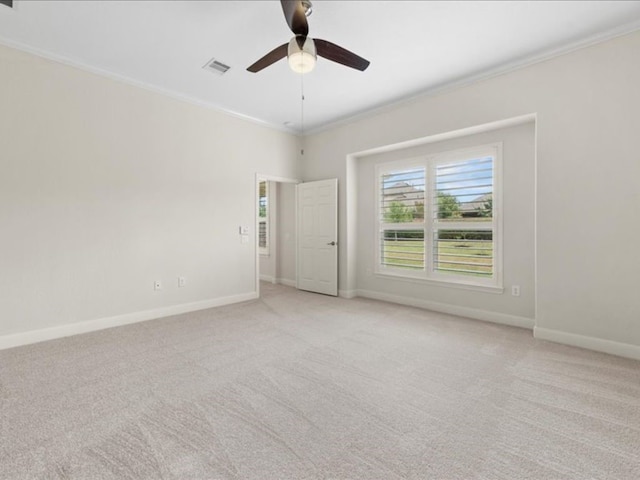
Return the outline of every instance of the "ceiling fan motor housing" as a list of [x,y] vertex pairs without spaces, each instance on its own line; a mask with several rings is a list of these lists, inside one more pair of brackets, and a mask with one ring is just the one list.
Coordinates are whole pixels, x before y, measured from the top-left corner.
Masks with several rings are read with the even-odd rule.
[[311,1],[309,0],[301,0],[301,3],[304,9],[305,16],[308,17],[312,14],[313,10],[313,6]]

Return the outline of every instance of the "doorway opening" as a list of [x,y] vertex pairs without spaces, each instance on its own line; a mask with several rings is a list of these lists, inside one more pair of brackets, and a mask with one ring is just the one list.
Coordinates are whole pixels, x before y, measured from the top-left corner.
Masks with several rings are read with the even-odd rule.
[[260,283],[279,284],[296,287],[297,281],[296,251],[297,247],[296,220],[296,186],[298,180],[258,174],[256,178],[256,221],[255,225],[256,237],[256,292],[260,297]]

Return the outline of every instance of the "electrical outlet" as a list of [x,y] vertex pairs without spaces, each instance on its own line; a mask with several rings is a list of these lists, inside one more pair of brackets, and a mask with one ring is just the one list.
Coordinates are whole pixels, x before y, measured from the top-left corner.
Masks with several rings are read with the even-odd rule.
[[513,287],[512,285],[511,292],[512,296],[513,296],[517,297],[520,296],[520,286],[514,285]]
[[181,276],[179,277],[178,278],[178,287],[185,287],[186,285],[186,278]]
[[154,283],[154,290],[156,290],[157,291],[162,289],[162,284],[160,280],[156,280]]

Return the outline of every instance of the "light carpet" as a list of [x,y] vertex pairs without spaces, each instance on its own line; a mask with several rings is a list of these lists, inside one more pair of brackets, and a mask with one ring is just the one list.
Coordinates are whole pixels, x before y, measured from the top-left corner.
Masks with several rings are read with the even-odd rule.
[[536,340],[529,331],[365,299],[345,300],[264,284],[262,299],[13,349],[0,352],[0,478],[105,479],[632,479],[640,479],[640,362]]

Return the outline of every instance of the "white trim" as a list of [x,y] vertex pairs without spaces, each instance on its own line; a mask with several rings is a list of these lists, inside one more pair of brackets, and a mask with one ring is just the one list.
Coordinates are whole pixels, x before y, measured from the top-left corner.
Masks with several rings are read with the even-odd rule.
[[496,294],[504,294],[504,286],[487,285],[483,285],[475,283],[466,283],[463,281],[449,281],[441,277],[436,278],[430,277],[430,278],[406,275],[405,273],[395,273],[388,271],[390,272],[374,272],[373,275],[380,278],[397,280],[410,283],[434,286],[448,288],[454,288]]
[[640,360],[640,346],[593,337],[550,329],[538,327],[534,327],[534,337],[538,339],[545,340],[590,350],[638,360]]
[[492,201],[494,206],[492,208],[492,215],[494,227],[493,233],[494,257],[494,273],[496,285],[502,287],[504,284],[504,209],[503,201],[504,181],[503,171],[504,161],[503,148],[504,142],[500,141],[496,143],[496,158],[494,158],[494,189],[492,195]]
[[0,350],[60,338],[121,326],[134,323],[206,309],[251,300],[258,298],[256,291],[247,293],[166,307],[91,320],[35,330],[0,336]]
[[537,121],[537,113],[530,113],[522,115],[508,118],[473,126],[431,135],[392,144],[385,145],[349,154],[356,159],[380,153],[385,153],[450,140],[503,129],[531,122]]
[[95,75],[142,89],[194,105],[205,108],[265,127],[288,133],[299,137],[299,132],[294,130],[231,110],[226,109],[217,105],[183,93],[131,78],[127,76],[109,71],[101,68],[89,65],[82,61],[74,59],[16,41],[0,35],[0,44],[21,51],[90,73]]
[[287,279],[283,278],[278,278],[277,281],[277,283],[290,287],[294,287],[295,288],[297,287],[297,283],[296,280]]
[[291,183],[296,184],[300,183],[300,180],[292,178],[286,177],[282,177],[264,174],[256,173],[256,178],[260,178],[260,179],[278,183]]
[[533,179],[534,183],[534,201],[533,205],[534,211],[534,220],[533,224],[534,230],[534,247],[533,251],[534,261],[533,265],[534,269],[533,298],[534,314],[534,318],[538,318],[538,256],[538,236],[539,232],[538,211],[538,187],[539,183],[538,164],[538,130],[539,130],[537,117],[533,123],[534,131],[534,175]]
[[299,290],[299,277],[298,273],[299,265],[299,253],[300,241],[298,231],[298,217],[299,187],[299,182],[294,188],[294,226],[296,234],[295,235],[295,282],[296,280],[295,288]]
[[275,277],[270,275],[266,275],[260,274],[259,278],[260,278],[261,281],[264,281],[275,284],[277,282]]
[[357,296],[426,309],[443,313],[484,321],[528,329],[533,329],[535,325],[535,320],[528,318],[514,315],[488,311],[442,303],[378,292],[358,289]]
[[338,292],[338,296],[342,298],[349,299],[355,298],[357,295],[357,291],[355,290],[339,290]]
[[518,59],[503,65],[452,81],[449,81],[422,91],[361,112],[345,116],[308,129],[304,132],[305,136],[316,134],[383,114],[403,107],[412,105],[426,98],[442,94],[516,71],[586,48],[632,33],[640,28],[640,19],[629,23],[575,42],[523,59]]

